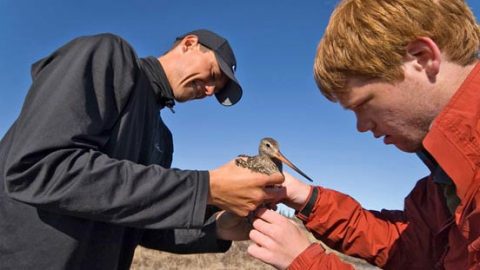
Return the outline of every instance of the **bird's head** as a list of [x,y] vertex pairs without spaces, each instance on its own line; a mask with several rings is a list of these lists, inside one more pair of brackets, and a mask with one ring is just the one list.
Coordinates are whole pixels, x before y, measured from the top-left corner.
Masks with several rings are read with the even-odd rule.
[[312,182],[313,182],[313,180],[300,170],[281,153],[278,142],[275,139],[268,137],[261,139],[259,147],[259,155],[265,155],[271,158],[272,159],[276,159],[284,163]]
[[271,158],[275,158],[279,159],[280,152],[279,150],[279,146],[276,140],[272,138],[266,137],[268,138],[264,138],[260,141],[259,150],[259,154],[261,155],[265,155]]

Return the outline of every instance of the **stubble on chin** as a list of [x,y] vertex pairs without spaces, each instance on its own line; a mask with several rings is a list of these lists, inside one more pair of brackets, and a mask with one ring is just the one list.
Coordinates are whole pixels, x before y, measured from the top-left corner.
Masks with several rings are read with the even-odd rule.
[[415,153],[422,150],[423,148],[423,144],[422,144],[424,136],[422,137],[413,138],[405,139],[404,141],[394,145],[400,150],[407,153]]

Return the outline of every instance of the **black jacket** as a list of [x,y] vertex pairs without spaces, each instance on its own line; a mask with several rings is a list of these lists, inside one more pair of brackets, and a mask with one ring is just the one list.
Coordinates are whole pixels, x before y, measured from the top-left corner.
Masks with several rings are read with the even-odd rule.
[[173,152],[172,135],[161,119],[159,111],[171,98],[171,90],[160,63],[154,58],[139,59],[129,44],[111,33],[75,39],[32,66],[32,83],[20,115],[0,143],[0,269],[129,269],[135,247],[139,244],[152,248],[181,253],[226,251],[231,242],[216,240],[214,233],[214,221],[206,216],[206,204],[209,186],[208,172],[204,171],[169,169]]

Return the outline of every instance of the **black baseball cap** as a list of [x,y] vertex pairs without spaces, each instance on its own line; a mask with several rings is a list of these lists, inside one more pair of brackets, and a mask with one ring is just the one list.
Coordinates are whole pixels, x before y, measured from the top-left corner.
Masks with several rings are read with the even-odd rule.
[[215,94],[218,101],[225,106],[231,106],[238,102],[242,96],[242,89],[238,81],[234,75],[236,68],[236,60],[232,49],[226,39],[211,31],[203,29],[194,30],[176,38],[177,41],[180,40],[189,35],[194,35],[198,37],[198,42],[213,51],[215,55],[220,68],[225,75],[230,79],[223,88]]

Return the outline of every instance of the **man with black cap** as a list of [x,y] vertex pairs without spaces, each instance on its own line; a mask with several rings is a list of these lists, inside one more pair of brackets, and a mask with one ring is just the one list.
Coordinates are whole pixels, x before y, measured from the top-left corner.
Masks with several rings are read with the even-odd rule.
[[130,45],[118,36],[106,34],[76,38],[32,66],[32,84],[19,117],[0,142],[0,269],[129,269],[136,245],[177,253],[191,253],[227,251],[232,240],[248,239],[246,220],[234,215],[244,216],[275,194],[264,187],[282,183],[284,178],[279,174],[268,176],[238,167],[231,161],[216,169],[209,171],[170,169],[173,149],[172,135],[161,119],[159,111],[165,107],[172,109],[175,103],[215,95],[221,104],[229,106],[239,102],[243,92],[235,76],[236,60],[228,41],[209,30],[197,30],[179,37],[171,50],[159,57],[138,58]]

